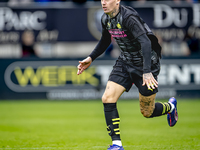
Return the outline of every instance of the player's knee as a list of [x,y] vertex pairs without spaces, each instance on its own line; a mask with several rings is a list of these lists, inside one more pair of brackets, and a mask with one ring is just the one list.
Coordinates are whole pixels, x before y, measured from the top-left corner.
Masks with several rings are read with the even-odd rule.
[[141,111],[142,115],[146,118],[148,118],[152,115],[152,111],[146,111],[141,109]]
[[102,102],[105,103],[112,103],[113,102],[113,98],[112,97],[105,94],[103,94],[102,98]]
[[105,103],[109,103],[109,97],[104,94],[102,97],[102,102]]

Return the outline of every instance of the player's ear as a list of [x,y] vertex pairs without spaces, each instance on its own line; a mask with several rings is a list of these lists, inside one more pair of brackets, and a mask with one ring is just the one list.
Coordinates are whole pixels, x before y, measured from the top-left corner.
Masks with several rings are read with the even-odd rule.
[[121,0],[116,0],[116,4],[119,5],[120,1]]

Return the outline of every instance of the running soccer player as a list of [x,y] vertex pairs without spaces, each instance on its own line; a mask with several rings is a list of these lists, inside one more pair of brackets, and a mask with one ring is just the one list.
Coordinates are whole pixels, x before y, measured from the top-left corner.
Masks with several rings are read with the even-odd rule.
[[118,45],[119,45],[121,52],[112,70],[107,83],[105,91],[102,97],[102,101],[104,106],[104,110],[107,127],[107,129],[112,140],[112,144],[107,150],[124,150],[121,140],[119,127],[120,119],[116,105],[117,101],[121,95],[124,91],[128,92],[131,87],[133,83],[138,88],[139,94],[140,109],[143,116],[147,118],[151,118],[167,114],[167,118],[169,126],[174,126],[178,120],[177,107],[177,102],[174,97],[170,98],[168,102],[164,103],[159,102],[155,102],[156,93],[158,92],[158,86],[157,77],[159,73],[160,69],[161,48],[159,44],[157,39],[148,26],[134,9],[131,7],[120,5],[120,0],[101,0],[102,7],[104,11],[101,19],[102,27],[102,36],[100,40],[95,48],[92,52],[86,59],[79,61],[78,70],[77,75],[81,74],[85,69],[89,67],[91,63],[107,49],[111,42],[111,35],[115,40]]

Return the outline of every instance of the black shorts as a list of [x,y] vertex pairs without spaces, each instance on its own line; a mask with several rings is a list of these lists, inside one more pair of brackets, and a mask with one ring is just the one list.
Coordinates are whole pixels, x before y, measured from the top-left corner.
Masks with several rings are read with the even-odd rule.
[[[144,96],[149,96],[154,94],[158,92],[158,90],[155,86],[155,89],[149,90],[147,86],[142,86],[143,82],[142,73],[143,75],[142,71],[135,69],[129,65],[125,63],[122,61],[117,60],[115,66],[114,64],[113,69],[109,77],[109,81],[112,81],[118,84],[123,86],[126,90],[126,92],[128,92],[134,83],[138,89],[141,95],[142,94]],[[152,73],[155,79],[157,80],[157,75],[159,74],[160,68],[159,64],[154,66],[153,67]]]

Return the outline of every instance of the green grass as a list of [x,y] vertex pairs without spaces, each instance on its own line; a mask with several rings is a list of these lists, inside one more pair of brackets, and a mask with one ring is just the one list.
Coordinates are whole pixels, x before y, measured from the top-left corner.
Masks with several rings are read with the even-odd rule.
[[[94,101],[60,101],[34,100],[20,101],[17,100],[13,101],[0,101],[0,150],[21,150],[19,149],[28,150],[36,149],[43,150],[106,150],[107,146],[112,143],[107,133],[103,110],[103,106],[100,100]],[[175,127],[169,127],[167,123],[166,116],[163,116],[151,119],[146,119],[140,114],[139,107],[139,102],[135,100],[120,100],[118,103],[118,107],[121,120],[120,127],[122,140],[125,150],[169,150],[167,149],[175,150],[200,150],[200,100],[179,100],[178,105],[179,120]]]

